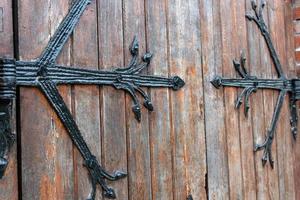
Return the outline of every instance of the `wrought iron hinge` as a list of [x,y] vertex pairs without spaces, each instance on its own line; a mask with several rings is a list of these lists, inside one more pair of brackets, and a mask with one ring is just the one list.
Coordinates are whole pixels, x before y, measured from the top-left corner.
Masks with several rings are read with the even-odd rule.
[[139,58],[139,45],[136,36],[129,48],[132,58],[128,66],[115,69],[111,71],[88,70],[75,67],[60,66],[55,64],[56,60],[62,49],[90,1],[91,0],[76,0],[72,5],[68,13],[63,20],[40,57],[35,61],[17,61],[13,59],[0,59],[0,160],[0,176],[2,177],[8,162],[7,159],[7,153],[14,140],[14,134],[11,133],[10,119],[11,113],[11,103],[16,96],[16,87],[21,86],[36,86],[43,92],[63,123],[69,134],[73,142],[80,152],[85,162],[85,166],[89,172],[91,179],[92,187],[92,191],[88,198],[90,200],[95,199],[96,185],[99,184],[102,188],[105,197],[110,198],[117,198],[113,189],[108,187],[104,179],[115,181],[125,177],[127,173],[117,171],[112,174],[107,172],[102,168],[84,140],[76,123],[56,87],[58,84],[89,84],[113,86],[117,89],[123,90],[130,94],[133,100],[133,105],[132,110],[137,120],[141,121],[141,106],[138,97],[138,93],[145,99],[143,104],[148,110],[153,111],[153,106],[151,100],[147,93],[141,87],[162,87],[171,88],[177,90],[183,87],[185,83],[180,77],[176,76],[169,78],[157,76],[143,75],[139,73],[149,65],[152,57],[152,53],[145,53],[141,60]]
[[264,150],[262,161],[264,166],[268,160],[272,168],[274,167],[274,162],[272,156],[271,147],[273,142],[276,126],[286,93],[289,93],[290,103],[290,108],[291,118],[290,116],[291,132],[295,140],[296,139],[297,133],[297,125],[298,119],[297,114],[296,101],[300,99],[300,79],[288,79],[282,69],[282,66],[280,60],[272,42],[271,37],[263,17],[263,10],[266,4],[265,0],[261,2],[259,6],[258,7],[254,0],[251,1],[252,11],[246,14],[246,18],[251,21],[254,21],[258,27],[266,43],[275,68],[278,75],[278,79],[261,79],[254,76],[250,76],[247,71],[245,65],[246,59],[243,53],[239,61],[234,60],[233,63],[235,69],[241,77],[241,79],[229,78],[225,78],[217,76],[210,82],[217,88],[224,86],[244,88],[236,100],[235,107],[239,108],[244,100],[244,108],[246,117],[249,109],[249,99],[250,95],[260,89],[267,89],[278,90],[279,94],[270,126],[267,131],[267,134],[265,140],[262,144],[256,144],[254,149],[255,151]]

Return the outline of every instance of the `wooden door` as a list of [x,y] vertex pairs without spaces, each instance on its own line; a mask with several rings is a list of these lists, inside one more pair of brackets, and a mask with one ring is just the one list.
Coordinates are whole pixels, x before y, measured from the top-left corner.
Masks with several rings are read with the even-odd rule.
[[[209,83],[216,74],[232,77],[237,76],[232,64],[232,59],[239,57],[241,50],[245,51],[248,59],[247,66],[252,75],[259,77],[274,78],[276,74],[265,43],[255,24],[248,21],[244,17],[246,12],[251,9],[250,0],[92,0],[59,58],[59,64],[79,66],[92,69],[111,69],[115,66],[123,66],[131,60],[128,47],[135,34],[139,39],[141,52],[150,51],[155,54],[149,69],[144,73],[164,76],[179,75],[185,80],[186,84],[182,90],[174,92],[168,89],[147,89],[155,107],[154,113],[143,108],[141,123],[136,122],[131,111],[132,102],[128,95],[111,87],[101,86],[60,86],[59,91],[72,113],[89,146],[103,166],[109,171],[120,169],[128,173],[128,177],[119,181],[108,184],[116,190],[117,199],[123,200],[130,199],[142,200],[146,199],[185,200],[190,194],[194,200],[203,199],[300,199],[300,182],[299,141],[293,141],[290,133],[288,100],[286,99],[280,117],[272,150],[276,162],[273,170],[267,164],[264,168],[261,163],[262,152],[253,153],[253,147],[256,142],[262,142],[271,119],[278,92],[270,91],[258,91],[251,98],[251,110],[247,119],[241,111],[235,109],[233,104],[240,90],[233,88],[217,90]],[[18,90],[17,107],[17,143],[10,154],[10,163],[4,178],[0,182],[0,199],[49,200],[85,199],[90,191],[90,184],[87,171],[82,165],[83,161],[57,116],[41,92],[37,88],[23,87]],[[70,7],[72,0],[0,0],[0,56],[25,60],[32,60],[38,57]],[[264,15],[277,51],[289,77],[296,77],[292,7],[292,1],[268,0]],[[96,199],[104,199],[98,186]]]

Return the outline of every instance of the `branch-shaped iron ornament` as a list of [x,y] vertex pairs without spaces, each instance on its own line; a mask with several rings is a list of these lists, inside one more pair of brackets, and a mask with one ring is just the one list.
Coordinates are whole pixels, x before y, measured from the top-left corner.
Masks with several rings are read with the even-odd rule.
[[56,65],[55,62],[63,47],[79,20],[90,0],[76,0],[72,5],[68,13],[63,20],[40,57],[35,61],[17,61],[13,59],[0,59],[0,157],[0,175],[2,176],[7,165],[7,152],[14,140],[14,134],[11,133],[10,125],[11,107],[12,101],[16,96],[16,86],[34,86],[39,87],[55,110],[68,132],[71,138],[83,157],[85,162],[85,166],[88,170],[91,178],[92,187],[92,191],[88,199],[90,200],[95,199],[96,185],[99,184],[102,188],[105,197],[115,199],[116,195],[113,189],[108,187],[105,180],[116,181],[126,176],[126,173],[120,171],[110,174],[101,167],[97,160],[88,147],[81,134],[79,129],[70,112],[58,91],[55,85],[64,84],[89,84],[113,86],[117,89],[123,90],[129,93],[133,100],[133,105],[132,109],[137,120],[140,121],[141,117],[141,112],[140,105],[137,94],[140,94],[144,99],[144,106],[151,111],[154,109],[148,94],[140,87],[168,87],[177,90],[184,86],[184,81],[177,76],[171,78],[167,78],[156,76],[141,75],[140,72],[148,66],[153,54],[146,53],[139,62],[138,55],[139,46],[136,37],[130,47],[130,52],[132,56],[132,60],[128,66],[124,68],[119,68],[112,71],[104,71],[80,69],[75,67],[68,67]]
[[264,38],[277,73],[279,78],[277,79],[261,79],[249,75],[246,70],[245,65],[246,59],[243,53],[239,62],[235,60],[233,62],[235,69],[241,77],[241,79],[228,78],[224,78],[217,76],[210,82],[216,87],[225,86],[244,88],[244,89],[238,97],[236,101],[235,107],[239,108],[244,100],[245,115],[247,116],[249,105],[249,96],[258,89],[269,89],[278,90],[279,94],[270,126],[267,131],[267,134],[265,140],[262,144],[256,144],[254,149],[255,151],[264,150],[262,161],[264,166],[268,160],[273,169],[274,163],[272,157],[271,148],[274,137],[276,125],[278,121],[281,108],[286,94],[289,93],[290,97],[290,108],[291,116],[290,120],[292,136],[296,139],[297,131],[297,122],[298,120],[296,106],[296,100],[300,100],[300,79],[287,79],[284,73],[277,53],[272,42],[270,35],[264,20],[262,12],[266,4],[265,1],[261,1],[259,8],[253,0],[251,2],[253,12],[245,14],[247,19],[255,22]]

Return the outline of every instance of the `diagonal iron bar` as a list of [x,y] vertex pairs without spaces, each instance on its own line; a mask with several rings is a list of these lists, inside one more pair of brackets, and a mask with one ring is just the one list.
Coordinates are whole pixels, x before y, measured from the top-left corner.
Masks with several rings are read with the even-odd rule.
[[58,91],[56,86],[60,84],[87,84],[113,86],[117,89],[123,90],[129,93],[133,100],[133,105],[132,109],[137,120],[141,121],[141,109],[137,93],[145,99],[143,105],[150,111],[154,110],[150,97],[141,87],[161,87],[170,88],[177,90],[183,87],[185,83],[180,77],[176,76],[170,78],[157,76],[143,75],[139,73],[149,65],[152,58],[152,53],[145,53],[140,62],[139,59],[139,46],[136,36],[129,48],[132,58],[128,66],[118,68],[112,71],[96,70],[89,70],[72,67],[61,66],[55,64],[57,57],[60,53],[64,45],[73,31],[81,16],[87,6],[91,0],[76,0],[72,5],[68,13],[63,20],[40,57],[35,61],[17,61],[13,59],[0,59],[0,178],[2,177],[7,166],[8,162],[8,152],[14,140],[14,134],[11,133],[10,122],[12,100],[16,97],[16,87],[21,86],[32,86],[40,88],[63,123],[73,142],[83,157],[85,166],[89,172],[92,185],[92,190],[88,198],[90,200],[94,200],[96,193],[96,185],[99,184],[103,191],[105,197],[110,198],[116,198],[115,191],[107,186],[106,180],[115,181],[125,177],[126,173],[118,171],[112,174],[108,173],[100,165],[95,156],[91,152],[70,112]]
[[245,114],[247,114],[249,107],[249,96],[258,89],[269,89],[278,90],[279,94],[270,126],[267,132],[265,141],[261,144],[256,144],[254,149],[255,151],[264,150],[262,161],[264,166],[268,160],[272,168],[274,167],[274,162],[272,158],[271,147],[272,145],[276,127],[285,96],[289,92],[291,117],[290,119],[292,136],[296,139],[297,133],[297,125],[298,119],[296,105],[296,101],[300,99],[300,79],[287,79],[285,74],[282,69],[282,66],[277,53],[272,42],[271,37],[263,17],[263,10],[266,4],[266,2],[262,0],[259,6],[252,0],[251,2],[252,12],[246,14],[246,18],[251,21],[254,21],[263,36],[266,43],[275,68],[278,75],[278,79],[261,79],[248,74],[245,67],[245,61],[246,59],[243,53],[239,62],[235,60],[233,62],[236,71],[241,77],[241,79],[231,78],[224,78],[216,75],[211,82],[216,88],[220,88],[221,86],[228,87],[232,87],[245,88],[236,100],[236,108],[239,108],[242,103],[244,97],[245,103]]
[[90,2],[92,0],[76,0],[72,5],[68,13],[64,18],[60,25],[54,34],[51,38],[43,52],[39,58],[38,61],[37,65],[39,68],[38,72],[37,72],[39,76],[44,76],[47,71],[47,67],[53,65],[55,62],[63,47],[67,41],[74,29],[77,24],[78,23],[81,16]]

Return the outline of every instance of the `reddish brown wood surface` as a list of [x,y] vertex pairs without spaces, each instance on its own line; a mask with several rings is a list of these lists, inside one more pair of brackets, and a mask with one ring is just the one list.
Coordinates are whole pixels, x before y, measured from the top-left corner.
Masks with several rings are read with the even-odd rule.
[[[101,125],[103,132],[102,136],[103,142],[102,150],[103,154],[102,159],[104,167],[108,170],[112,171],[117,169],[127,171],[127,160],[126,128],[125,97],[123,91],[118,91],[111,87],[104,87],[101,95],[102,107],[102,112],[101,116],[102,118]],[[99,32],[98,34],[99,62],[102,69],[112,70],[112,66],[119,67],[124,65],[124,52],[123,19],[122,10],[123,6],[121,1],[100,0],[98,3],[98,28]],[[126,200],[128,197],[128,185],[127,187],[128,180],[126,178],[114,183],[110,183],[111,187],[115,188],[118,198]]]
[[[136,121],[132,112],[132,100],[128,95],[111,87],[87,86],[60,86],[59,90],[72,112],[87,143],[102,165],[110,172],[118,169],[128,172],[128,177],[116,182],[108,182],[115,190],[119,200],[129,199],[182,200],[191,194],[195,200],[202,199],[300,199],[300,167],[299,140],[293,141],[290,133],[288,99],[286,98],[277,129],[272,151],[275,162],[273,171],[268,164],[263,168],[261,161],[262,151],[253,154],[253,144],[263,142],[271,120],[278,93],[273,91],[259,91],[251,96],[251,106],[248,117],[244,116],[243,105],[239,111],[234,108],[234,102],[241,89],[229,88],[217,90],[209,83],[216,74],[228,77],[238,77],[232,65],[232,59],[239,58],[243,49],[247,57],[247,67],[252,75],[265,78],[276,78],[276,73],[264,40],[255,24],[246,20],[244,14],[252,8],[249,0],[171,0],[167,1],[153,0],[92,0],[59,58],[58,64],[73,65],[91,69],[111,69],[126,65],[131,58],[128,48],[135,34],[140,41],[140,55],[148,51],[154,52],[154,56],[151,65],[142,73],[167,76],[180,75],[186,82],[185,87],[177,92],[170,89],[146,89],[152,100],[155,112],[149,112],[143,107],[141,124]],[[80,200],[86,198],[90,190],[89,178],[81,157],[58,118],[42,94],[35,88],[20,88],[20,120],[19,157],[20,173],[17,178],[16,145],[11,155],[11,161],[5,178],[0,181],[0,199],[18,199],[18,195],[24,199],[44,199],[54,200],[71,199]],[[31,60],[38,57],[66,13],[72,1],[66,0],[18,0],[18,18],[19,40],[18,47],[21,60]],[[295,77],[294,30],[293,23],[294,15],[292,1],[268,0],[264,16],[285,71],[289,77]],[[11,1],[0,1],[0,57],[13,57],[13,42],[12,9]],[[104,199],[98,187],[97,199]],[[21,186],[18,190],[18,179]]]
[[[13,26],[13,20],[12,1],[6,0],[0,2],[0,57],[5,57],[10,58],[14,57]],[[9,159],[10,161],[4,176],[2,180],[0,180],[0,199],[5,199],[18,200],[18,189],[17,166],[17,144],[15,143],[11,150],[9,154]],[[12,131],[16,133],[16,114],[14,110],[12,118]]]
[[[22,184],[22,199],[74,199],[74,189],[72,143],[66,131],[51,107],[43,95],[36,88],[22,88],[20,92],[21,114],[20,118],[21,134]],[[68,10],[69,2],[56,0],[54,1],[19,1],[19,43],[20,59],[25,60],[31,60],[37,58],[53,33]],[[59,63],[64,64],[70,64],[70,49],[68,43],[60,57]],[[70,89],[69,87],[64,86],[60,88],[60,92],[69,107],[71,102]]]
[[[92,151],[97,158],[101,162],[101,118],[100,90],[98,86],[74,86],[72,89],[72,104],[73,114],[84,137]],[[72,36],[72,59],[71,63],[76,66],[82,66],[83,68],[94,69],[98,69],[98,47],[97,40],[98,42],[97,9],[97,2],[93,1],[92,2],[82,17]],[[74,145],[73,151],[75,168],[74,171],[74,199],[85,199],[90,191],[90,183],[88,171],[83,166],[83,159]],[[97,199],[102,199],[101,193],[98,192]]]
[[[151,199],[152,194],[151,187],[151,162],[152,144],[157,141],[152,139],[158,132],[155,131],[155,133],[151,131],[151,121],[149,122],[148,112],[143,106],[142,113],[141,123],[138,123],[135,119],[132,113],[132,101],[130,96],[126,94],[126,119],[127,141],[128,169],[133,169],[128,171],[128,199]],[[141,57],[147,50],[146,37],[147,33],[146,30],[147,21],[146,16],[147,8],[146,1],[134,0],[123,0],[123,30],[125,63],[128,64],[131,58],[128,48],[134,36],[136,36],[139,41],[139,51]],[[153,98],[155,110],[160,109],[156,107],[155,98]],[[165,126],[161,126],[165,130],[169,130]],[[155,68],[155,65],[151,65],[150,68]],[[150,47],[149,51],[154,51]],[[146,69],[143,73],[147,73]],[[167,136],[169,132],[165,132]]]

